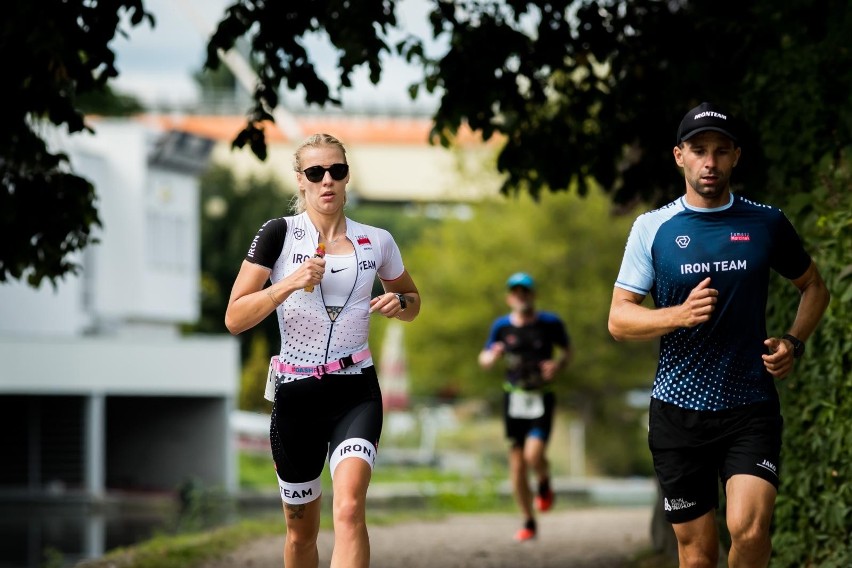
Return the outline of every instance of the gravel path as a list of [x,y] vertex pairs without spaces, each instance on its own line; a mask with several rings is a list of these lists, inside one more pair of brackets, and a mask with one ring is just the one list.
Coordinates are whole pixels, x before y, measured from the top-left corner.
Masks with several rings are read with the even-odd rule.
[[[650,507],[601,507],[586,509],[557,509],[539,517],[539,534],[536,540],[518,544],[511,539],[520,522],[517,515],[505,514],[461,515],[438,521],[418,522],[403,522],[389,526],[376,525],[369,528],[371,541],[371,568],[623,568],[635,554],[650,547]],[[282,535],[257,540],[216,561],[205,564],[202,568],[282,568]],[[320,567],[329,567],[333,537],[330,531],[322,531],[319,538]]]

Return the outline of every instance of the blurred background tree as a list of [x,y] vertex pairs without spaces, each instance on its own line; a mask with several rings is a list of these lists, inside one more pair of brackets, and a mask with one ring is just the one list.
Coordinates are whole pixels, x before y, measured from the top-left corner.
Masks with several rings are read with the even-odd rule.
[[614,215],[610,202],[602,190],[593,187],[584,199],[572,193],[547,194],[536,201],[526,195],[489,199],[471,206],[470,218],[445,218],[441,224],[426,229],[419,240],[405,250],[406,267],[415,277],[425,305],[415,325],[405,327],[407,353],[414,396],[454,399],[478,398],[488,400],[492,411],[498,415],[502,399],[503,365],[497,365],[490,371],[482,371],[476,362],[494,318],[507,313],[505,281],[515,271],[529,272],[536,281],[537,309],[555,312],[565,320],[575,351],[574,360],[556,383],[560,409],[569,412],[585,425],[590,458],[596,470],[607,475],[651,474],[638,412],[627,404],[630,392],[650,388],[656,366],[657,342],[616,344],[606,328],[612,290],[632,219]]
[[[433,140],[449,145],[462,125],[481,132],[487,141],[494,135],[504,136],[496,167],[506,175],[503,193],[577,190],[584,195],[591,179],[610,193],[615,203],[629,205],[638,201],[661,204],[683,191],[671,159],[675,128],[686,111],[705,99],[721,104],[748,126],[743,141],[747,149],[738,169],[738,182],[754,196],[808,191],[814,166],[823,156],[847,145],[852,135],[852,59],[848,40],[852,26],[848,0],[758,0],[750,3],[641,0],[626,2],[561,0],[488,2],[434,0],[430,18],[433,38],[418,38],[398,27],[393,2],[262,3],[242,0],[230,7],[209,42],[207,66],[219,67],[219,49],[228,50],[243,38],[250,45],[260,78],[246,128],[234,141],[265,157],[263,127],[283,90],[301,86],[308,104],[339,104],[339,92],[351,86],[350,76],[357,67],[366,66],[374,83],[381,77],[382,58],[394,52],[423,67],[424,77],[408,87],[413,96],[424,90],[441,96],[434,117]],[[338,54],[340,88],[335,92],[316,72],[311,54],[304,49],[303,38],[321,31]],[[448,46],[435,54],[434,44]]]
[[[430,17],[434,38],[415,37],[397,24],[395,1],[353,3],[346,1],[284,3],[237,0],[228,8],[208,45],[207,67],[219,69],[219,53],[245,41],[260,78],[245,130],[234,139],[237,146],[249,145],[261,158],[267,156],[263,129],[284,90],[300,90],[309,105],[339,104],[341,91],[350,88],[352,72],[366,66],[374,83],[381,78],[383,58],[395,52],[423,68],[423,79],[407,87],[413,96],[424,90],[441,95],[434,117],[433,140],[449,145],[463,124],[490,138],[497,133],[504,136],[496,167],[506,175],[504,193],[576,190],[585,195],[592,179],[619,204],[662,203],[681,192],[680,181],[670,159],[674,128],[686,110],[705,99],[720,103],[750,126],[737,179],[747,193],[757,198],[809,191],[815,165],[852,141],[852,60],[848,39],[852,28],[848,0],[758,0],[750,3],[643,0],[616,2],[567,0],[486,2],[434,0]],[[65,157],[48,153],[37,122],[44,121],[78,132],[87,129],[78,96],[102,89],[118,74],[109,42],[126,27],[155,22],[139,0],[104,3],[59,2],[47,10],[26,0],[13,0],[5,5],[0,47],[15,55],[7,67],[8,89],[2,122],[6,136],[0,144],[0,231],[0,280],[25,278],[36,287],[44,277],[54,281],[76,267],[68,256],[87,246],[90,228],[98,223],[94,188],[85,180],[63,170]],[[339,88],[332,90],[317,73],[304,39],[315,35],[325,37],[338,55]],[[41,215],[26,215],[39,202]],[[435,54],[434,44],[447,46]]]
[[[265,221],[290,214],[289,202],[292,196],[279,181],[272,177],[262,179],[255,177],[239,178],[229,169],[221,165],[214,165],[201,178],[201,240],[202,256],[201,265],[202,279],[201,316],[193,331],[205,333],[220,333],[228,331],[224,328],[224,310],[227,305],[234,279],[256,232]],[[240,335],[242,358],[246,359],[250,351],[251,338],[260,332],[266,336],[267,345],[274,351],[278,351],[280,340],[277,323],[274,318],[267,318],[262,324]]]

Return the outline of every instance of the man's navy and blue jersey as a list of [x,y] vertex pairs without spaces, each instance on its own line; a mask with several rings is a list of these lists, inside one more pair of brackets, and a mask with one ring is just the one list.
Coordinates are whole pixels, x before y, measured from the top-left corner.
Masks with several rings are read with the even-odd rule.
[[811,260],[793,226],[779,209],[733,195],[729,203],[718,208],[702,209],[689,206],[682,197],[663,207],[639,216],[631,229],[616,286],[641,295],[651,294],[658,309],[683,304],[694,287],[707,277],[711,277],[710,288],[718,289],[717,303],[709,321],[691,328],[680,328],[661,337],[659,362],[651,397],[688,409],[717,411],[778,398],[772,377],[765,369],[761,356],[767,351],[763,343],[767,337],[765,314],[771,268],[790,280],[803,276]]
[[540,311],[536,315],[536,320],[530,324],[518,327],[513,324],[509,314],[500,317],[493,322],[485,345],[486,349],[496,342],[501,342],[505,345],[504,357],[507,381],[511,386],[526,389],[535,389],[542,386],[540,363],[553,357],[554,345],[566,350],[570,344],[570,339],[563,322],[556,314]]

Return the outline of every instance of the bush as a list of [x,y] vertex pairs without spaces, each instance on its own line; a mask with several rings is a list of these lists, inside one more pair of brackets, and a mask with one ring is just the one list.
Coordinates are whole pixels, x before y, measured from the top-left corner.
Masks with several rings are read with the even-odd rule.
[[[852,398],[848,394],[852,386],[852,263],[852,199],[848,190],[850,183],[849,157],[851,149],[823,163],[817,189],[807,195],[795,196],[785,211],[800,231],[832,294],[832,300],[816,333],[808,340],[805,358],[797,362],[794,374],[779,385],[785,421],[782,476],[775,517],[772,567],[821,568],[838,568],[852,566],[852,510],[852,409]],[[769,334],[782,334],[791,322],[799,297],[793,287],[780,285],[773,288],[780,291],[771,300],[768,322]]]

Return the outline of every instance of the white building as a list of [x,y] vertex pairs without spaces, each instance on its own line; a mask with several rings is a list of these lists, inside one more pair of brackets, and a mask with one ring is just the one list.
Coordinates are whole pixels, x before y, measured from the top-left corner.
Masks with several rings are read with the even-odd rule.
[[54,289],[47,281],[37,291],[23,283],[0,284],[0,439],[4,455],[0,476],[0,500],[28,499],[56,495],[77,495],[96,500],[115,492],[143,490],[170,491],[191,479],[231,492],[237,488],[237,462],[228,416],[235,406],[239,377],[238,341],[225,333],[220,336],[181,336],[179,324],[195,321],[199,314],[199,190],[196,174],[206,166],[213,142],[202,137],[144,126],[138,122],[101,120],[95,123],[96,134],[57,138],[56,143],[69,155],[74,171],[95,184],[102,227],[94,233],[100,242],[87,248],[79,258],[80,274],[62,279]]

